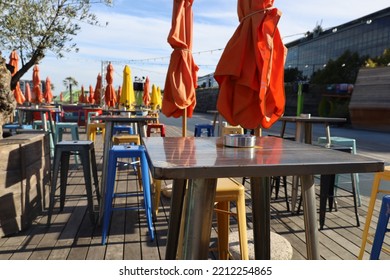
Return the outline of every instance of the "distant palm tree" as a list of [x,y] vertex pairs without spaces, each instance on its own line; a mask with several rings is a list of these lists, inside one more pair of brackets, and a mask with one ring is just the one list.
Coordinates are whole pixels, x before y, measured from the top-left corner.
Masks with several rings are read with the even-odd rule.
[[68,77],[63,80],[63,82],[64,86],[68,88],[69,89],[70,99],[70,103],[73,104],[73,97],[72,90],[72,86],[78,86],[78,83],[76,79],[72,77]]

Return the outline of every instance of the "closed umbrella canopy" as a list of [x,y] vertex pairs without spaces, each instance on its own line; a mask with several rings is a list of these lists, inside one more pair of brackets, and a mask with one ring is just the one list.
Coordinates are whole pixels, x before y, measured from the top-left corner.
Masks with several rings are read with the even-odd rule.
[[136,101],[133,84],[131,76],[131,70],[130,68],[127,64],[124,68],[123,73],[122,94],[121,92],[120,104],[128,109],[133,107],[134,106]]
[[107,106],[111,107],[115,107],[116,103],[116,97],[115,90],[113,85],[113,81],[114,69],[111,63],[108,64],[107,69],[106,77],[107,85],[105,91],[105,101]]
[[94,95],[94,93],[92,85],[89,85],[89,91],[88,102],[92,104],[96,103],[95,102]]
[[51,82],[49,77],[47,77],[46,80],[46,85],[45,90],[44,97],[46,101],[46,103],[51,103],[53,98],[53,94],[51,90]]
[[153,83],[152,87],[151,102],[152,103],[150,103],[152,111],[153,110],[157,110],[157,109],[159,105],[158,94],[157,88]]
[[32,97],[30,85],[27,81],[25,84],[25,94],[26,102],[32,102]]
[[102,81],[102,77],[100,73],[99,73],[97,77],[97,81],[95,86],[94,95],[95,104],[101,105],[101,95]]
[[150,84],[149,77],[146,77],[145,84],[144,82],[143,97],[143,102],[145,106],[149,106],[151,98],[150,97],[149,92],[150,88]]
[[[162,103],[162,112],[168,117],[172,116],[177,118],[181,116],[186,117],[191,117],[196,104],[195,90],[197,86],[197,72],[199,68],[195,63],[192,54],[192,39],[193,19],[192,6],[193,0],[174,0],[173,4],[172,23],[171,29],[167,40],[173,49],[166,78],[164,90],[164,95]],[[186,115],[182,114],[186,111]]]
[[39,73],[39,69],[38,65],[35,65],[33,69],[33,92],[35,96],[35,98],[34,98],[36,103],[42,103],[43,98],[43,94],[41,88],[41,82]]
[[[17,50],[13,50],[10,55],[10,59],[9,64],[13,66],[13,72],[11,73],[13,77],[17,72],[18,70],[18,65],[19,57],[16,51]],[[22,92],[20,87],[20,83],[18,81],[15,88],[13,91],[15,99],[18,104],[23,104],[25,101],[25,97]]]
[[121,100],[120,99],[122,91],[122,87],[120,86],[118,86],[117,95],[117,100]]
[[282,42],[277,26],[282,12],[273,7],[273,0],[248,0],[246,1],[238,1],[238,13],[240,24],[226,46],[218,64],[214,75],[219,85],[219,94],[217,104],[217,109],[226,120],[233,125],[240,125],[251,130],[258,127],[269,128],[283,115],[285,106],[284,83],[284,64],[287,51]]
[[81,103],[85,103],[85,98],[84,87],[82,84],[81,88],[81,92],[79,96],[78,102]]
[[157,86],[157,97],[158,107],[161,108],[162,106],[162,97],[161,90],[159,86]]

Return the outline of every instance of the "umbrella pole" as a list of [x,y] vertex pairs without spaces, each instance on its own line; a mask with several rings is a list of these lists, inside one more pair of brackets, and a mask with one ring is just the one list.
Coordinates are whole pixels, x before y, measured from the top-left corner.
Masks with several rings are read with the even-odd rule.
[[184,137],[188,136],[186,135],[187,133],[187,110],[185,107],[183,110],[182,125],[182,136]]
[[257,136],[261,137],[262,135],[262,128],[263,127],[259,126],[255,129],[254,133],[256,137]]

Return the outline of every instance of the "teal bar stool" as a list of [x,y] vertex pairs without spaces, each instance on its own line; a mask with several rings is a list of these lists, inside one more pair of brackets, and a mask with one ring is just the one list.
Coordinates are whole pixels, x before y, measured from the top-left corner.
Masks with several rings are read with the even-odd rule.
[[78,124],[75,122],[60,122],[56,124],[56,128],[57,142],[61,142],[63,137],[63,134],[66,129],[70,129],[72,137],[72,140],[79,140]]
[[[43,129],[43,121],[41,120],[34,120],[32,124],[32,129]],[[55,144],[53,140],[53,137],[50,137],[50,154],[52,159],[54,156],[54,148]],[[54,134],[56,138],[56,132],[54,131],[52,132],[50,128],[51,128],[49,119],[46,122],[46,126],[49,132],[50,133],[54,133]],[[56,128],[55,127],[55,123],[53,120],[52,125],[52,127]]]
[[[343,137],[333,136],[334,137],[330,137],[330,144],[338,146],[346,147],[350,147],[352,150],[352,154],[356,154],[356,141],[355,139]],[[356,191],[358,203],[359,208],[361,205],[360,193],[359,188],[359,175],[360,174],[357,173],[353,174],[356,185]],[[318,144],[327,144],[327,137],[318,137]],[[339,183],[339,177],[340,176],[336,175],[335,180],[336,187]]]
[[[56,131],[55,136],[56,134],[56,139],[57,143],[61,142],[63,139],[63,133],[64,133],[66,129],[70,129],[72,138],[72,140],[79,140],[78,123],[74,122],[58,122],[60,123],[56,123],[55,129]],[[78,157],[75,153],[75,161],[77,165],[78,163]]]

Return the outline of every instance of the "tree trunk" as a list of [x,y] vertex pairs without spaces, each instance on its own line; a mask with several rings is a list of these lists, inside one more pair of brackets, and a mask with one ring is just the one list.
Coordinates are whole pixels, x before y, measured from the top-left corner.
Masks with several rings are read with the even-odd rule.
[[9,122],[14,111],[16,107],[16,102],[12,91],[11,90],[11,74],[7,68],[5,59],[2,57],[0,57],[0,139],[4,138],[3,137],[3,131],[2,127],[5,123]]

